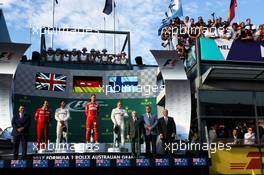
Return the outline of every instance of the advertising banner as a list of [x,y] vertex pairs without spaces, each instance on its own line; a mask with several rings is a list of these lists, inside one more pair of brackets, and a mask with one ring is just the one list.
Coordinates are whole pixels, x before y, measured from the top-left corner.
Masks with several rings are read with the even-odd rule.
[[3,130],[8,127],[11,126],[12,108],[12,101],[11,97],[12,91],[12,87],[13,75],[10,75],[0,74],[0,120],[1,118],[0,126]]
[[11,43],[0,43],[0,74],[14,74],[21,58],[22,56],[30,45],[29,44]]
[[[56,126],[57,124],[54,118],[54,114],[55,110],[59,107],[59,103],[62,98],[50,98],[34,96],[15,95],[14,102],[15,100],[14,113],[18,110],[19,105],[23,104],[28,114],[30,114],[32,119],[31,124],[30,141],[36,141],[36,121],[34,120],[34,116],[36,109],[42,106],[43,100],[47,99],[49,103],[49,106],[52,112],[52,117],[53,117],[49,131],[49,136],[50,142],[56,142]],[[86,121],[86,117],[84,112],[85,106],[89,99],[85,100],[75,99],[64,99],[67,107],[70,112],[69,128],[69,142],[73,142],[77,143],[81,142],[85,142]],[[101,143],[111,143],[113,140],[113,124],[111,120],[111,113],[112,109],[116,107],[118,99],[99,99],[95,102],[99,103],[100,107],[99,118],[98,117],[99,141]],[[156,98],[144,98],[140,99],[122,99],[123,107],[127,111],[129,116],[131,116],[131,111],[136,110],[140,118],[145,111],[145,106],[149,104],[152,108],[154,113],[156,113]]]
[[264,62],[264,42],[258,41],[246,41],[236,40],[216,39],[204,38],[200,38],[201,60],[204,61],[228,61],[249,62]]
[[[253,173],[257,174],[261,174],[261,163],[264,159],[260,157],[260,153],[258,148],[247,148],[231,147],[233,148],[229,151],[225,150],[220,151],[219,149],[215,154],[212,154],[212,165],[210,168],[210,174],[240,174],[253,174]],[[263,151],[262,154],[263,156]]]

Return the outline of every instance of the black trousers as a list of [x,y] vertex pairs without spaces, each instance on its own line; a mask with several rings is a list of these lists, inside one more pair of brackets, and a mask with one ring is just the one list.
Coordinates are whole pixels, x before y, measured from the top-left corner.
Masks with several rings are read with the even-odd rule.
[[139,156],[140,154],[140,138],[136,137],[135,137],[131,139],[131,144],[132,154],[136,156]]
[[171,150],[170,151],[171,147],[170,145],[170,150],[167,146],[169,145],[173,142],[173,139],[171,138],[165,138],[160,140],[162,141],[163,153],[164,155],[168,156],[172,155],[172,151]]
[[22,145],[22,159],[26,159],[27,152],[27,148],[28,136],[25,134],[17,134],[19,135],[15,135],[14,138],[14,149],[13,153],[14,155],[14,159],[18,159],[19,149],[20,141]]
[[[156,153],[156,147],[157,135],[153,135],[149,134],[151,135],[147,135],[145,136],[146,148],[146,152],[147,154],[151,154],[151,152],[154,156]],[[152,145],[152,152],[150,149],[150,145]]]

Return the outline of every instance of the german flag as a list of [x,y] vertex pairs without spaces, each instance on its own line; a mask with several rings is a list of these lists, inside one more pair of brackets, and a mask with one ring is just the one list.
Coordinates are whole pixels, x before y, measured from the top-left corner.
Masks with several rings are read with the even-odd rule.
[[82,80],[75,80],[74,83],[73,91],[76,93],[98,93],[102,92],[102,83],[100,81],[96,81]]
[[230,24],[232,20],[233,20],[235,16],[235,12],[237,5],[237,1],[235,0],[231,0],[230,7],[228,15],[228,23]]

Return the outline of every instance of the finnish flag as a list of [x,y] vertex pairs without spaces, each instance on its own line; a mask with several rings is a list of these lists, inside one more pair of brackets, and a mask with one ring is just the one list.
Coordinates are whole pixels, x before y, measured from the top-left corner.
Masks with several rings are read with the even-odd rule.
[[181,0],[171,0],[171,3],[169,7],[169,10],[171,10],[171,16],[168,16],[174,18],[183,16],[183,12]]

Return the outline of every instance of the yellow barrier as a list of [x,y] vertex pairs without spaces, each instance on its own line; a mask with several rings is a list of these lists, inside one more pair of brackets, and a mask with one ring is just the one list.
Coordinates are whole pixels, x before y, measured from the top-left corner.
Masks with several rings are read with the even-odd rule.
[[[264,158],[262,158],[262,161],[260,159],[260,153],[258,149],[258,148],[241,148],[231,147],[233,148],[229,151],[218,151],[214,154],[212,154],[212,165],[210,168],[210,174],[237,174],[235,175],[242,174],[252,174],[252,172],[255,174],[261,174],[261,162],[263,163],[264,163]],[[264,148],[262,151],[262,157],[264,156]]]

